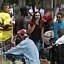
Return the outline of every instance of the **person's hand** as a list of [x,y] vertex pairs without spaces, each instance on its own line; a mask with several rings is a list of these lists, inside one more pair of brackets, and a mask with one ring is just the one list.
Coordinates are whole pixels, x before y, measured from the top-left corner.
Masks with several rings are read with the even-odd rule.
[[5,55],[9,54],[7,53],[9,52],[5,52]]
[[46,48],[48,50],[52,48],[52,46],[50,46]]
[[3,27],[0,27],[0,30],[3,30]]
[[13,27],[10,25],[7,24],[3,26],[3,30],[7,30],[7,31],[12,29]]
[[8,27],[9,30],[13,29],[13,27]]
[[43,17],[42,20],[43,22],[47,22],[47,19],[46,21]]
[[36,25],[39,25],[39,20],[38,18],[35,22]]
[[13,27],[4,27],[3,29],[8,31],[9,30],[13,29]]

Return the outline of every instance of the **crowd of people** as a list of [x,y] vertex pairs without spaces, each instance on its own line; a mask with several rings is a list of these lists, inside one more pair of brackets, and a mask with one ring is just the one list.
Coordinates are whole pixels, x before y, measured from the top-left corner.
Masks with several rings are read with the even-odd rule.
[[[64,28],[64,22],[63,17],[64,15],[62,11],[61,13],[61,11],[57,13],[56,17],[57,17],[56,21],[54,23],[51,11],[49,11],[43,15],[41,14],[44,14],[40,12],[42,11],[40,10],[35,11],[31,16],[30,14],[30,19],[32,20],[28,21],[30,20],[26,20],[26,18],[29,14],[29,9],[26,7],[21,7],[19,11],[20,11],[21,15],[21,16],[15,19],[15,23],[13,24],[11,20],[11,17],[9,13],[9,5],[7,3],[3,3],[1,6],[0,17],[0,47],[2,52],[6,54],[4,55],[6,55],[8,59],[10,59],[14,57],[15,57],[15,59],[19,57],[20,58],[24,58],[25,62],[25,64],[40,64],[40,59],[49,59],[47,60],[51,59],[49,57],[50,52],[49,54],[48,48],[49,50],[51,49],[47,47],[53,46],[52,47],[57,44],[61,45],[60,44],[60,43],[63,44],[64,44],[63,36],[64,34],[63,32]],[[51,32],[46,35],[44,34],[48,31],[49,32]],[[60,61],[60,64],[63,64],[63,60],[61,63]],[[55,61],[51,62],[51,64],[55,63],[53,62]],[[64,54],[62,54],[63,55],[64,57]],[[59,36],[60,34],[60,38]],[[13,42],[14,40],[14,44]],[[62,59],[64,59],[63,57]],[[58,63],[59,64],[59,61]]]

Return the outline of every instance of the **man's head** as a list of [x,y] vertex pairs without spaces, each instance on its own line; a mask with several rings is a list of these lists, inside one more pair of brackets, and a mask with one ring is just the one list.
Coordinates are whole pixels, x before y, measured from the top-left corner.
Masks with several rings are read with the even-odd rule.
[[26,29],[22,29],[18,31],[17,34],[21,39],[23,39],[27,36],[27,32]]
[[58,34],[60,38],[63,34],[64,36],[64,28],[62,28],[58,30]]
[[28,15],[28,8],[24,6],[25,7],[21,7],[20,9],[21,15],[26,16]]
[[57,18],[58,22],[61,22],[63,18],[63,12],[58,12],[57,14]]
[[5,3],[2,3],[1,8],[2,11],[8,13],[9,11],[9,4]]

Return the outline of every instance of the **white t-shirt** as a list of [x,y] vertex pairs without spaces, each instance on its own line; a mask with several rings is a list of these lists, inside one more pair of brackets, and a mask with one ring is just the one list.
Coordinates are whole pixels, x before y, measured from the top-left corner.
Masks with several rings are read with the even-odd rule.
[[56,42],[55,44],[59,45],[64,44],[64,35],[62,35]]
[[42,17],[44,14],[44,9],[41,8],[40,11]]

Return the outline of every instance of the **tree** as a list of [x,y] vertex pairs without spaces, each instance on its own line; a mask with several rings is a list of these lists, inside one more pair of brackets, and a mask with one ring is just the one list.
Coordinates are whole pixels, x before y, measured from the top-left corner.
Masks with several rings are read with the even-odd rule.
[[3,1],[4,0],[0,0],[0,6],[1,4]]
[[3,2],[6,2],[10,4],[14,4],[14,3],[18,4],[18,0],[3,0]]

